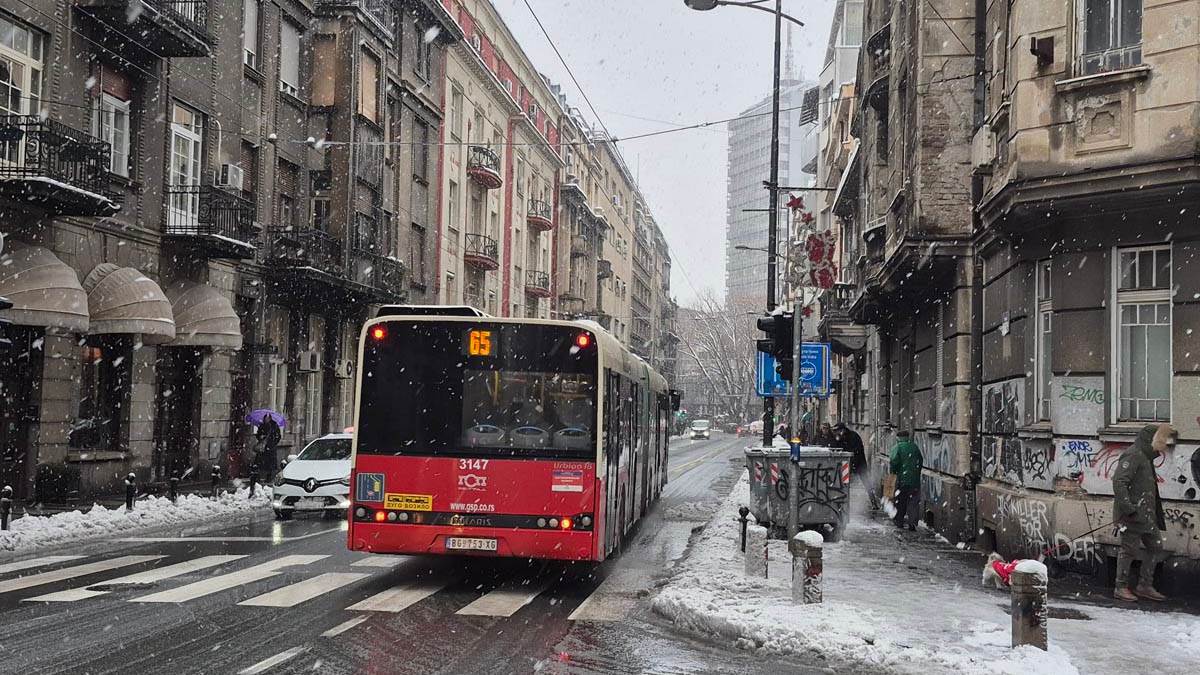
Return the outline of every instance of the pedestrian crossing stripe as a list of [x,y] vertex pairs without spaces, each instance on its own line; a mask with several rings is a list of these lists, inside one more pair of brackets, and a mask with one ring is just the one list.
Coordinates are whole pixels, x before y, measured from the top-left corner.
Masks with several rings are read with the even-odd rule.
[[[245,555],[213,555],[199,558],[95,584],[94,587],[133,586],[146,585],[199,571],[245,558]],[[68,602],[81,600],[108,594],[111,590],[94,590],[90,587],[80,587],[27,599],[30,602]]]
[[134,602],[151,603],[180,603],[206,596],[246,584],[276,576],[281,573],[282,567],[306,565],[330,557],[327,555],[289,555],[241,570],[195,582],[181,587],[141,597],[130,599]]

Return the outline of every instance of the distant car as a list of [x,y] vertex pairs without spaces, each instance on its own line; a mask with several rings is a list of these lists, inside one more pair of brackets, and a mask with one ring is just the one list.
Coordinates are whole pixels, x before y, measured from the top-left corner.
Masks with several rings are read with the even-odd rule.
[[696,420],[691,423],[690,427],[691,439],[706,439],[710,438],[711,428],[711,423],[707,420]]
[[313,440],[297,455],[289,456],[287,464],[279,471],[274,482],[273,507],[276,518],[282,520],[290,519],[296,512],[322,513],[328,517],[343,516],[349,504],[349,487],[351,463],[352,435],[348,433],[332,433]]

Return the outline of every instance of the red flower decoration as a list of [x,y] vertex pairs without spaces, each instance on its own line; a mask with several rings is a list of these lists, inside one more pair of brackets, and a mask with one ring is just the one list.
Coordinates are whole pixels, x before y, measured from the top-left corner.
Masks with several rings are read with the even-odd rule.
[[807,306],[802,308],[801,312],[803,317],[810,317],[812,314],[812,308]]
[[797,195],[792,195],[786,204],[789,209],[794,210],[804,209],[804,203],[803,198]]
[[811,212],[806,211],[801,213],[800,217],[802,224],[806,225],[811,225],[815,219]]

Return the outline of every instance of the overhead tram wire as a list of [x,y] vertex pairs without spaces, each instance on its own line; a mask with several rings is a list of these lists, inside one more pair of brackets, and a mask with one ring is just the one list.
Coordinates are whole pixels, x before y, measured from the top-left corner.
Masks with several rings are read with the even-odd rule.
[[604,132],[612,141],[617,142],[604,124],[602,119],[570,67],[565,60],[560,51],[528,0],[522,0],[561,63],[564,67],[572,81]]

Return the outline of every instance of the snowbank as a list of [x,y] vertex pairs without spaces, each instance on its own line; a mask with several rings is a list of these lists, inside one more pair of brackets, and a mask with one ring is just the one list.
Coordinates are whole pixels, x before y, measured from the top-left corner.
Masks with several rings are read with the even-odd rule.
[[[1054,600],[1053,607],[1071,607],[1088,619],[1049,619],[1050,650],[1011,647],[1010,618],[1005,612],[1008,595],[939,576],[937,571],[921,571],[921,559],[907,559],[888,527],[880,530],[877,521],[855,514],[841,543],[824,544],[823,605],[794,605],[790,593],[790,560],[785,541],[770,542],[770,579],[750,578],[743,575],[736,508],[748,501],[748,482],[744,475],[652,603],[653,609],[685,630],[716,637],[743,648],[800,657],[827,669],[874,673],[1051,674],[1144,672],[1187,673],[1200,652],[1200,619],[1184,614],[1115,609]],[[1130,645],[1155,645],[1154,649],[1130,649]]]
[[249,497],[248,488],[241,488],[232,493],[224,493],[216,500],[196,495],[183,495],[173,504],[168,498],[151,496],[136,502],[134,510],[128,513],[123,506],[116,509],[108,509],[98,504],[86,513],[79,511],[66,512],[47,517],[25,516],[11,522],[9,531],[0,531],[0,551],[24,552],[43,547],[114,535],[132,535],[138,531],[163,526],[212,523],[221,517],[252,512],[268,506],[270,501],[270,489],[261,485],[254,498]]

